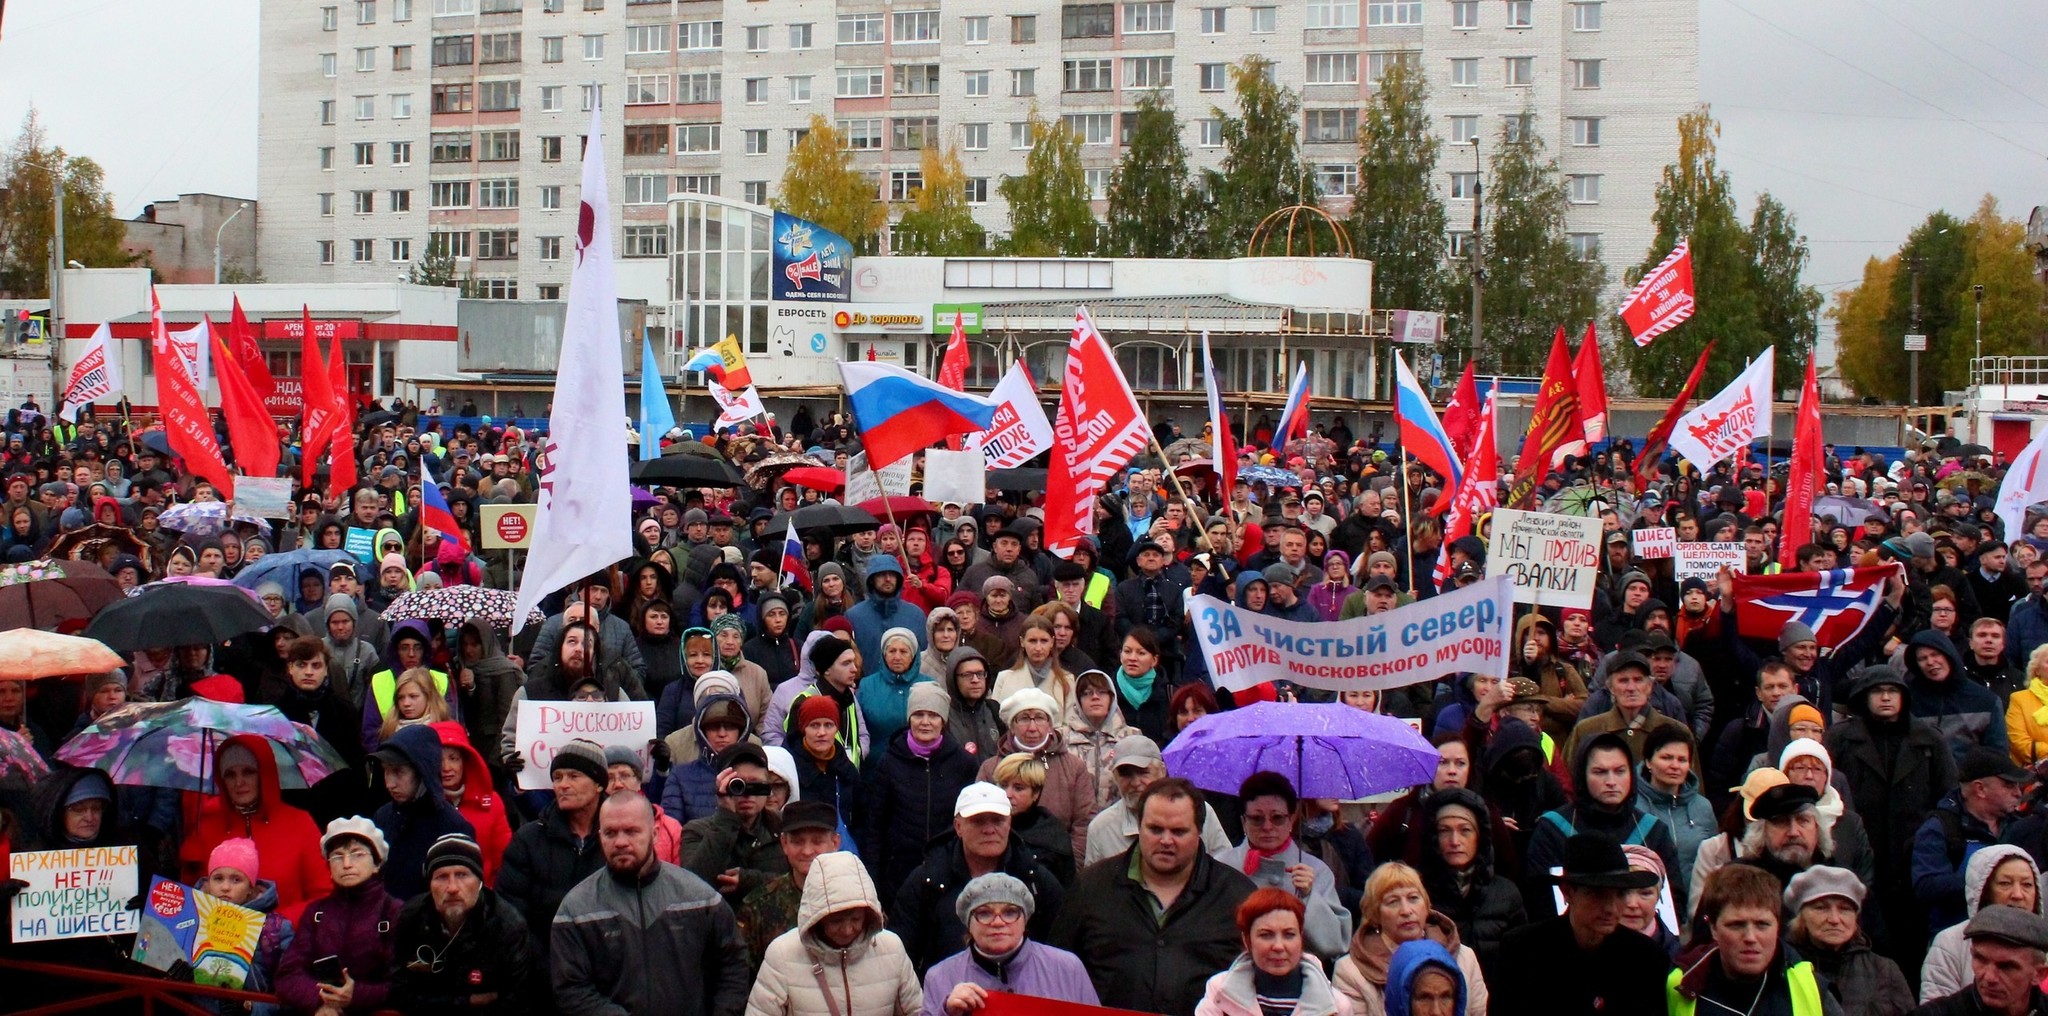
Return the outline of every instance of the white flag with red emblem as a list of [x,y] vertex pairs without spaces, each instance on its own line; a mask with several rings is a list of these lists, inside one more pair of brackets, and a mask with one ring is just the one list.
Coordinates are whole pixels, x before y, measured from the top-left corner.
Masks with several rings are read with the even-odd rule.
[[1681,239],[1672,252],[1632,288],[1619,310],[1638,347],[1647,346],[1653,339],[1688,319],[1694,313],[1696,304],[1688,239]]
[[1110,477],[1146,447],[1151,432],[1109,345],[1084,308],[1078,308],[1064,373],[1061,401],[1054,424],[1054,446],[1048,480],[1044,545],[1058,556],[1069,557],[1083,536],[1094,534],[1094,503]]
[[111,346],[109,326],[103,322],[98,327],[86,348],[71,369],[58,415],[67,422],[74,421],[78,409],[121,389],[120,362]]

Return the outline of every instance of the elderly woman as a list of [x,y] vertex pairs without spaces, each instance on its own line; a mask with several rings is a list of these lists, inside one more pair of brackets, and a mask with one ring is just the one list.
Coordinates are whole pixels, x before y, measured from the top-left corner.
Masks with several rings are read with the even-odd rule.
[[1011,832],[1036,854],[1036,859],[1055,875],[1063,886],[1072,884],[1077,869],[1071,841],[1066,829],[1039,804],[1045,786],[1046,770],[1044,763],[1031,754],[1021,752],[1006,756],[999,761],[994,771],[994,783],[1003,789],[1011,804]]
[[1097,669],[1084,670],[1076,679],[1074,699],[1068,704],[1063,725],[1063,735],[1069,752],[1081,761],[1095,779],[1097,808],[1111,803],[1117,796],[1113,770],[1113,745],[1124,736],[1140,732],[1138,728],[1127,724],[1108,675]]
[[1794,877],[1784,891],[1785,910],[1793,915],[1788,939],[1825,979],[1845,1011],[1870,1016],[1902,1016],[1916,1006],[1911,989],[1897,963],[1873,950],[1858,920],[1867,895],[1866,886],[1849,870],[1820,864]]
[[1667,953],[1675,957],[1681,944],[1675,930],[1665,924],[1659,909],[1661,900],[1667,891],[1673,892],[1675,905],[1676,894],[1662,858],[1654,851],[1640,844],[1625,844],[1622,849],[1630,871],[1656,875],[1657,884],[1625,890],[1622,902],[1621,925],[1642,934],[1664,947]]
[[1000,744],[1001,755],[983,760],[975,780],[994,783],[994,772],[1002,756],[1020,752],[1033,754],[1046,764],[1046,781],[1041,803],[1068,831],[1075,856],[1084,856],[1087,826],[1099,809],[1095,776],[1081,759],[1068,747],[1053,719],[1060,707],[1050,694],[1027,686],[1002,699],[1001,717],[1009,731]]
[[1243,949],[1229,968],[1209,978],[1204,997],[1196,1009],[1196,1016],[1260,1016],[1265,1013],[1286,1012],[1294,1016],[1348,1016],[1355,1011],[1353,1001],[1334,989],[1315,956],[1305,953],[1304,905],[1292,892],[1268,886],[1254,891],[1237,907],[1236,920]]
[[948,656],[962,644],[957,613],[949,607],[937,606],[927,614],[925,625],[927,647],[918,655],[918,669],[925,678],[943,683],[950,675]]
[[1455,958],[1438,943],[1425,938],[1404,944],[1396,950],[1389,966],[1386,995],[1386,1010],[1389,1016],[1466,1016],[1470,1012],[1467,985]]
[[[367,1013],[385,1008],[393,972],[394,933],[402,903],[387,892],[379,870],[389,854],[384,834],[367,818],[355,816],[329,822],[321,841],[334,891],[308,904],[277,972],[276,992],[285,1005],[304,1012]],[[339,959],[341,982],[327,981],[315,964],[329,957]]]
[[[1983,847],[1971,855],[1964,868],[1965,904],[1971,918],[1985,905],[2005,905],[2044,915],[2039,871],[2028,852],[2017,846],[2000,844]],[[1970,946],[1964,936],[1965,921],[1947,927],[1934,936],[1922,966],[1920,1001],[1924,1004],[1961,991],[1972,983]]]
[[1217,861],[1243,873],[1258,885],[1287,889],[1305,903],[1304,926],[1308,948],[1319,956],[1335,957],[1343,953],[1351,937],[1351,917],[1337,896],[1335,873],[1319,858],[1308,852],[1295,838],[1300,802],[1289,780],[1278,772],[1263,771],[1252,774],[1241,783],[1238,800],[1243,812],[1244,843],[1214,854]]
[[970,880],[962,889],[954,910],[968,930],[967,948],[940,961],[927,972],[919,1016],[961,1016],[984,1007],[990,990],[1092,1006],[1099,1000],[1082,961],[1071,952],[1030,940],[1026,932],[1036,904],[1033,892],[1018,878],[998,870]]
[[1351,941],[1347,955],[1337,962],[1335,977],[1338,992],[1350,1000],[1356,1013],[1374,1015],[1387,1013],[1386,999],[1391,960],[1396,950],[1409,942],[1432,940],[1454,957],[1467,988],[1467,1010],[1475,1016],[1484,1016],[1489,1001],[1478,957],[1472,949],[1460,942],[1458,928],[1451,918],[1433,909],[1420,873],[1402,862],[1389,862],[1376,869],[1366,884],[1361,905],[1365,912],[1363,922]]

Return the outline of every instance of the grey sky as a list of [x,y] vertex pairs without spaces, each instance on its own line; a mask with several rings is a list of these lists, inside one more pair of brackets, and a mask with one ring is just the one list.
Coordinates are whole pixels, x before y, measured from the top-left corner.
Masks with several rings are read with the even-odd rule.
[[[2048,5],[2035,0],[1977,0],[1940,4],[1899,0],[1698,0],[1701,12],[1701,94],[1724,124],[1721,152],[1745,211],[1756,193],[1768,189],[1789,204],[1814,246],[1809,281],[1830,291],[1854,283],[1867,256],[1892,251],[1911,226],[1937,207],[1966,216],[1987,190],[2017,219],[2048,195],[2048,70],[2026,56],[2033,42],[2048,35]],[[0,36],[0,136],[12,137],[28,107],[37,106],[56,141],[105,164],[120,214],[133,215],[149,200],[194,190],[245,196],[257,194],[255,147],[257,0],[11,0]],[[1610,266],[1619,272],[1643,252],[1611,251]]]

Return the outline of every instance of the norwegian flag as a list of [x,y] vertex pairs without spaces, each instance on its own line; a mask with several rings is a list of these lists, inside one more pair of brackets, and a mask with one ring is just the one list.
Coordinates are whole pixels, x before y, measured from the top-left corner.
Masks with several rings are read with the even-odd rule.
[[1821,647],[1835,649],[1856,637],[1874,613],[1884,594],[1887,580],[1904,574],[1898,563],[1861,568],[1755,576],[1735,575],[1733,589],[1739,633],[1743,636],[1775,642],[1784,626],[1796,621],[1812,628]]

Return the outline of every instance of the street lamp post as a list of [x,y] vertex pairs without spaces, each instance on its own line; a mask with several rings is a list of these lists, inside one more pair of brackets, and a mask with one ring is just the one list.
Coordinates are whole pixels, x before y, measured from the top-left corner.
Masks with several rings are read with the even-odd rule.
[[1976,283],[1973,287],[1974,317],[1974,354],[1972,364],[1971,441],[1979,441],[1978,426],[1978,406],[1983,396],[1982,373],[1982,324],[1981,315],[1984,286]]
[[227,226],[233,222],[235,218],[250,207],[249,203],[245,201],[240,203],[235,211],[223,221],[216,233],[216,240],[214,248],[213,283],[218,286],[221,282],[222,266],[222,237]]
[[53,228],[47,286],[50,304],[47,331],[44,337],[51,376],[53,399],[61,403],[63,379],[59,375],[58,345],[63,335],[62,274],[66,263],[64,241],[65,183],[62,164],[52,168],[25,161],[20,164],[47,173],[53,182]]
[[1483,311],[1482,296],[1485,271],[1483,261],[1483,166],[1481,160],[1481,140],[1476,131],[1471,141],[1475,157],[1475,168],[1473,194],[1473,223],[1471,259],[1472,297],[1471,326],[1467,356],[1467,363],[1476,358],[1476,351],[1482,332],[1482,319]]

